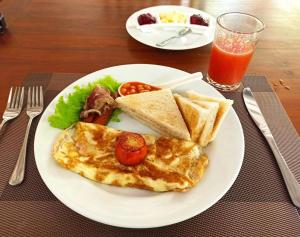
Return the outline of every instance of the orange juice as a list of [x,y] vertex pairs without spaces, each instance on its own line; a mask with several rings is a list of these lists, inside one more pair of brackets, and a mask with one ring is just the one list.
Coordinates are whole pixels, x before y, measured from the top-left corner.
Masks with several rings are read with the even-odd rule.
[[214,43],[212,47],[210,62],[208,72],[210,78],[214,81],[221,84],[230,85],[238,83],[242,80],[254,51],[252,47],[243,46],[242,48],[240,45],[229,48],[224,47],[221,43],[221,47]]

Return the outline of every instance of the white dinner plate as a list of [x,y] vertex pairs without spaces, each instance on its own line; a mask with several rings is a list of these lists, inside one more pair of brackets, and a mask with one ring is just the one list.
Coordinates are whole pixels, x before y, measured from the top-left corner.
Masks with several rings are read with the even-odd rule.
[[[138,11],[134,13],[127,19],[126,26],[127,31],[133,38],[142,43],[152,47],[165,49],[172,50],[183,50],[196,48],[201,47],[208,44],[212,42],[214,35],[216,20],[213,16],[203,11],[197,9],[181,6],[169,5],[164,6],[158,6],[146,8]],[[161,12],[172,12],[174,11],[183,12],[189,15],[195,14],[199,14],[209,20],[209,27],[202,34],[196,33],[191,33],[184,36],[178,39],[172,41],[167,45],[163,47],[159,47],[155,44],[175,35],[183,27],[169,27],[159,28],[153,27],[153,30],[145,32],[137,28],[137,20],[138,16],[144,13],[149,13],[156,17]]]
[[[48,116],[53,113],[59,96],[65,96],[72,92],[75,85],[84,85],[106,75],[110,75],[120,82],[129,81],[140,81],[153,84],[164,82],[184,76],[189,73],[180,70],[164,66],[144,64],[133,64],[112,67],[97,71],[87,75],[76,81],[60,92],[53,100],[45,110],[40,120],[36,131],[34,145],[35,159],[37,167],[44,182],[53,194],[64,204],[79,214],[96,221],[114,226],[136,228],[159,227],[179,222],[199,214],[213,205],[227,192],[238,176],[243,161],[244,151],[244,139],[242,127],[234,109],[230,110],[221,127],[216,139],[205,149],[209,159],[209,166],[202,180],[193,188],[189,191],[184,193],[172,192],[159,193],[131,188],[115,187],[94,182],[61,167],[51,156],[52,145],[56,137],[61,131],[50,126],[47,120]],[[122,112],[120,123],[109,123],[108,126],[118,129],[142,133],[157,134],[153,131]],[[220,93],[204,81],[199,80],[181,86],[176,92],[181,93],[189,89],[211,96],[222,97]]]

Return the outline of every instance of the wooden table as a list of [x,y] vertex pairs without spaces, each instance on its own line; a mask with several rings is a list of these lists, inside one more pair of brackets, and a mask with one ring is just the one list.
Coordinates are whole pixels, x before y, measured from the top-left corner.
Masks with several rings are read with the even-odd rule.
[[128,35],[125,29],[126,19],[135,11],[149,6],[171,4],[183,5],[201,9],[215,16],[225,12],[234,11],[240,11],[252,14],[260,18],[266,23],[267,27],[262,35],[253,59],[248,69],[248,73],[266,76],[271,83],[278,83],[281,78],[291,89],[289,90],[281,86],[276,86],[276,91],[299,134],[300,131],[300,102],[299,98],[300,84],[300,65],[299,61],[300,49],[300,4],[298,0],[283,1],[279,0],[246,0],[242,1],[198,0],[149,1],[133,0],[62,0],[0,0],[0,11],[4,14],[10,30],[0,37],[0,114],[4,110],[9,89],[13,85],[19,85],[28,73],[35,72],[70,72],[89,73],[103,68],[121,64],[141,63],[158,64],[174,67],[190,72],[207,71],[210,49],[210,45],[197,49],[177,52],[154,49],[137,42]]

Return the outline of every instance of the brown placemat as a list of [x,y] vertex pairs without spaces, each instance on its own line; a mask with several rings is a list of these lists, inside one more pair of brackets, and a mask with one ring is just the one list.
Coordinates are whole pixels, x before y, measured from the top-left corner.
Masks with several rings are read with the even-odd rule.
[[[300,219],[297,210],[291,203],[278,167],[272,153],[263,137],[249,116],[244,106],[240,92],[223,94],[228,98],[235,99],[234,107],[241,121],[244,130],[246,146],[244,162],[239,176],[231,189],[218,203],[203,213],[183,222],[169,226],[151,229],[130,229],[114,227],[95,222],[79,215],[60,203],[44,184],[37,170],[34,159],[33,148],[34,134],[38,119],[34,121],[31,131],[28,145],[26,177],[22,185],[15,187],[8,186],[7,182],[15,164],[23,138],[27,120],[25,111],[16,119],[7,125],[0,133],[0,236],[47,236],[51,235],[58,236],[300,236]],[[300,139],[272,89],[263,76],[248,76],[243,83],[252,88],[283,154],[289,166],[296,177],[300,182]],[[47,104],[67,85],[79,78],[82,74],[64,74],[36,73],[31,75],[25,80],[24,85],[43,85],[45,89],[45,100]]]

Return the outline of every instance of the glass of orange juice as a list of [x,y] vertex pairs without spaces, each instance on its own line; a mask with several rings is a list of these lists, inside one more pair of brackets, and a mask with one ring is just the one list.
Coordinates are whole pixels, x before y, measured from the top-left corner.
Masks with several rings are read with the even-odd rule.
[[221,91],[229,91],[237,89],[239,87],[255,49],[255,46],[258,40],[260,32],[266,27],[263,22],[254,16],[245,13],[235,12],[221,14],[217,19],[217,22],[215,36],[212,46],[208,72],[208,82]]

